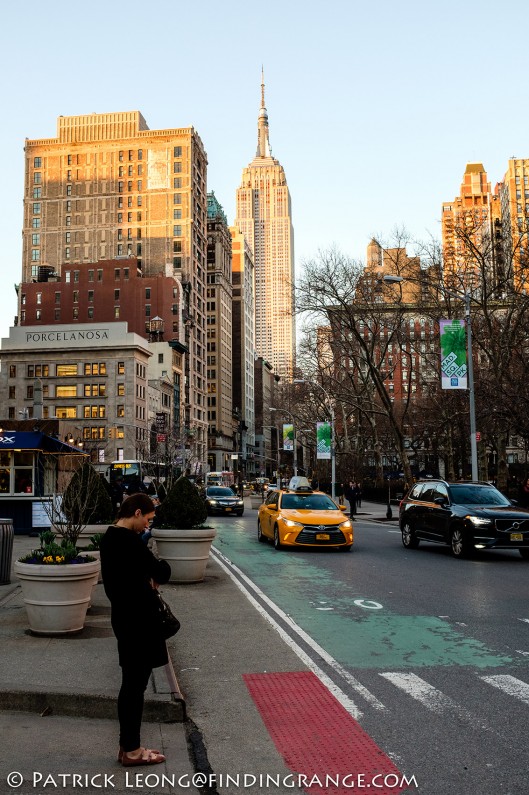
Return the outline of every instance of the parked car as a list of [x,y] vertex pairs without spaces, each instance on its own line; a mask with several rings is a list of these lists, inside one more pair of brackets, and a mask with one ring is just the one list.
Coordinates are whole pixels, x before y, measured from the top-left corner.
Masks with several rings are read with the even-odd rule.
[[403,546],[408,549],[416,549],[421,540],[448,544],[454,557],[463,557],[475,550],[486,549],[518,549],[523,559],[529,559],[529,510],[516,506],[492,485],[486,482],[452,482],[436,479],[416,482],[400,503],[399,518]]
[[268,539],[273,541],[274,547],[278,550],[284,547],[304,546],[319,547],[334,547],[350,551],[353,544],[353,526],[351,520],[343,513],[345,506],[339,506],[325,493],[302,487],[295,490],[271,488],[266,493],[265,500],[259,509],[257,533],[259,542],[264,542]]
[[231,488],[222,486],[209,486],[204,491],[204,498],[207,506],[208,514],[221,513],[234,513],[242,517],[244,510],[244,502],[242,498],[234,492]]

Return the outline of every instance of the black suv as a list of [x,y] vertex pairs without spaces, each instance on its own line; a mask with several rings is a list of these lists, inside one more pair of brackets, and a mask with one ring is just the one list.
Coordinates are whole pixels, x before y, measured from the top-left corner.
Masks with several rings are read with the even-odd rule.
[[514,505],[495,487],[485,482],[449,482],[441,480],[417,481],[400,503],[399,518],[403,546],[409,549],[417,548],[421,540],[449,544],[454,557],[463,557],[478,549],[518,549],[523,559],[529,559],[529,510]]

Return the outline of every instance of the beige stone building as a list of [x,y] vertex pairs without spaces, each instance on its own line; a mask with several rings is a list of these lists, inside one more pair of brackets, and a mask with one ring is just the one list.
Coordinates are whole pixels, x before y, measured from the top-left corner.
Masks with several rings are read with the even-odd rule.
[[295,352],[294,285],[294,241],[292,221],[291,199],[284,170],[278,160],[272,156],[269,139],[268,117],[264,97],[264,83],[262,83],[261,107],[258,118],[258,142],[256,155],[252,161],[243,171],[241,184],[236,193],[236,218],[233,225],[240,230],[247,240],[253,253],[255,272],[255,336],[257,353],[271,363],[275,371],[283,377],[292,377]]
[[147,341],[137,334],[128,331],[126,322],[102,324],[61,324],[45,326],[20,326],[11,328],[9,338],[2,339],[2,368],[0,374],[0,393],[8,398],[2,414],[8,420],[30,419],[40,417],[45,420],[55,418],[66,421],[76,442],[91,454],[92,462],[101,464],[120,459],[148,459],[148,364],[151,353]]
[[137,267],[145,277],[167,271],[168,265],[183,287],[183,305],[179,307],[185,338],[180,340],[190,352],[185,358],[186,376],[182,398],[185,425],[193,439],[193,457],[198,463],[198,469],[205,468],[207,437],[206,374],[206,185],[207,157],[199,135],[192,127],[150,131],[140,112],[130,112],[58,117],[57,138],[26,140],[22,282],[45,280],[48,274],[61,274],[66,266],[83,266],[103,260],[136,258]]

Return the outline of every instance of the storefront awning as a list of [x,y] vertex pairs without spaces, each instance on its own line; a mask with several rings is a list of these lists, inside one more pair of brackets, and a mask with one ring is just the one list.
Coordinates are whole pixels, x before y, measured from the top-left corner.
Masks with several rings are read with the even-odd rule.
[[80,450],[79,448],[60,441],[60,440],[37,431],[30,432],[18,431],[10,431],[5,429],[0,432],[0,450],[30,450],[56,454],[84,456],[89,455],[84,451]]

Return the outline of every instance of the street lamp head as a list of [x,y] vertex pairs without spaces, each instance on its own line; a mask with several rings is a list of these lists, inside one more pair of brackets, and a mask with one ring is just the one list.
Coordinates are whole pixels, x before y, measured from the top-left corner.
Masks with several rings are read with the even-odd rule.
[[382,281],[387,284],[399,284],[403,282],[404,281],[404,277],[396,275],[390,274],[386,274],[382,277]]
[[293,379],[293,383],[302,384],[304,384],[309,383],[304,379]]

